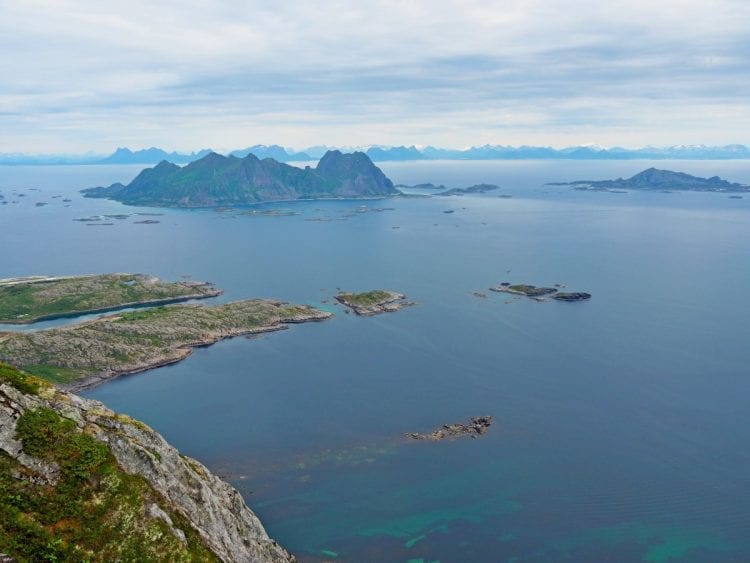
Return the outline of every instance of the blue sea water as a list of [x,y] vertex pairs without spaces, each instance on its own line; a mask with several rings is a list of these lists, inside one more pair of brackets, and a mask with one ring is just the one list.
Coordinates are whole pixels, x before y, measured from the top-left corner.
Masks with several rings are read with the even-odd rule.
[[[382,168],[397,183],[433,182],[460,187],[480,182],[497,183],[502,189],[479,196],[365,202],[308,202],[265,205],[260,209],[290,209],[300,215],[281,217],[240,215],[240,211],[143,209],[79,197],[77,189],[132,179],[138,166],[0,167],[0,192],[9,203],[0,207],[0,277],[121,271],[152,273],[171,280],[187,274],[226,289],[219,301],[263,296],[313,304],[336,311],[336,318],[254,338],[231,339],[197,351],[182,363],[115,380],[84,394],[148,422],[184,453],[197,458],[236,485],[273,537],[304,561],[744,561],[750,559],[750,382],[747,377],[750,270],[750,200],[705,193],[592,193],[543,185],[554,181],[628,176],[651,165],[750,184],[750,161],[582,162],[555,161],[445,162],[383,163]],[[337,290],[388,288],[404,292],[418,304],[394,314],[363,318],[346,314],[332,299]],[[496,422],[483,438],[434,443],[406,441],[402,435],[489,413]],[[502,281],[564,286],[594,295],[584,303],[538,302],[486,291]],[[109,227],[72,220],[98,214],[164,213],[107,220]],[[150,225],[134,223],[147,218],[161,222]]]

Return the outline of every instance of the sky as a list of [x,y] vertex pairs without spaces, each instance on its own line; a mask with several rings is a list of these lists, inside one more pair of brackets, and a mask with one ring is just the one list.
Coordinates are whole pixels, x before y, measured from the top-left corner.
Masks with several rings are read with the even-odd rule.
[[273,143],[300,149],[308,146],[429,145],[457,148],[483,144],[565,146],[589,144],[631,147],[649,145],[750,143],[750,3],[746,0],[659,0],[347,1],[331,0],[221,1],[0,0],[0,152],[51,153],[107,153],[119,146],[189,151],[205,148],[224,150]]

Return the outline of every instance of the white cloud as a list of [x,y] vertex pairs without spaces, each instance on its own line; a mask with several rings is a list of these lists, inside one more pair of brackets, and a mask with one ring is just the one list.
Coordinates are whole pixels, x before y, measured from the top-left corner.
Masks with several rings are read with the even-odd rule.
[[745,89],[750,80],[750,3],[738,0],[592,1],[517,0],[494,1],[387,1],[359,3],[338,1],[126,2],[0,0],[0,151],[101,150],[124,144],[189,149],[210,145],[225,148],[270,141],[300,147],[307,144],[410,143],[458,146],[483,142],[559,144],[594,141],[600,144],[707,142],[745,142],[750,109]]

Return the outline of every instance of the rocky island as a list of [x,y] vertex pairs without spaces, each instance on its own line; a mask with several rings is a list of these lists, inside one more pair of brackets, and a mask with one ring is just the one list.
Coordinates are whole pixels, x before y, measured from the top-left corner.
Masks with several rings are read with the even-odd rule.
[[331,150],[324,155],[315,168],[307,167],[303,169],[268,158],[261,160],[251,153],[242,158],[211,153],[183,167],[164,161],[152,168],[145,169],[128,185],[117,183],[107,187],[99,187],[82,190],[86,197],[111,199],[130,205],[172,207],[212,207],[245,205],[264,202],[316,199],[346,199],[387,197],[401,194],[380,169],[362,152],[344,154],[337,150]]
[[438,196],[448,196],[472,194],[481,194],[499,189],[499,186],[492,184],[479,184],[463,188],[454,188],[434,194]]
[[244,300],[211,307],[199,305],[172,305],[115,314],[79,324],[30,332],[0,333],[0,360],[61,385],[71,391],[93,386],[119,375],[139,372],[179,361],[190,355],[193,347],[209,345],[226,338],[284,329],[288,324],[329,319],[333,314],[309,307],[270,300]]
[[485,434],[489,429],[492,423],[492,416],[484,416],[480,417],[472,417],[468,424],[457,423],[444,425],[428,434],[424,434],[413,432],[404,435],[411,440],[430,440],[434,441],[451,440],[461,437],[467,437],[476,438]]
[[546,297],[561,301],[571,302],[587,300],[591,298],[591,294],[583,292],[561,292],[555,287],[539,287],[528,284],[518,284],[512,285],[508,282],[504,282],[498,286],[489,288],[492,291],[524,296],[539,301],[544,301]]
[[209,283],[196,281],[164,282],[157,277],[141,274],[114,273],[110,274],[61,277],[51,277],[41,276],[18,278],[0,279],[0,323],[25,324],[45,320],[111,311],[138,306],[167,304],[196,299],[201,299],[221,295],[221,291]]
[[358,315],[365,316],[370,316],[387,312],[395,312],[407,306],[413,305],[413,303],[405,301],[406,297],[404,294],[386,290],[373,290],[368,292],[356,293],[341,292],[336,295],[335,299],[353,311]]
[[199,462],[180,453],[144,423],[105,408],[101,403],[66,393],[39,379],[0,362],[0,561],[165,561],[292,562],[296,559],[270,538],[254,513],[246,506],[238,491],[218,478]]
[[689,191],[716,192],[750,192],[750,186],[726,181],[717,176],[709,178],[696,177],[685,173],[649,168],[627,179],[620,178],[613,180],[594,181],[584,180],[570,182],[547,184],[573,186],[580,189],[593,191],[630,189],[634,190]]

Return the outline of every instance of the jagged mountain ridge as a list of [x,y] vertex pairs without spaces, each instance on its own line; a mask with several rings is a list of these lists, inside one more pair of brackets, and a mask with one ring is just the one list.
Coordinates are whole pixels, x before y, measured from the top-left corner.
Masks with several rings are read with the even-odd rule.
[[243,158],[212,153],[183,167],[164,161],[152,168],[145,169],[127,186],[119,183],[106,187],[90,188],[82,191],[86,197],[99,197],[113,199],[126,204],[175,207],[206,207],[249,204],[270,201],[334,198],[367,198],[397,195],[399,192],[385,175],[363,152],[344,154],[335,150],[326,152],[315,168],[299,168],[268,158],[261,160],[251,153]]

